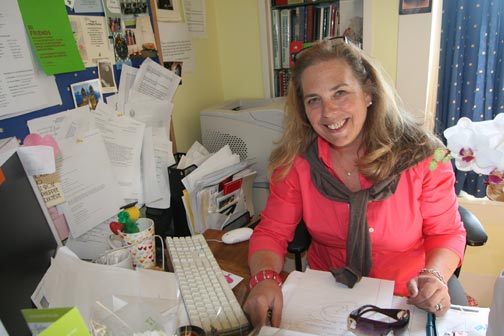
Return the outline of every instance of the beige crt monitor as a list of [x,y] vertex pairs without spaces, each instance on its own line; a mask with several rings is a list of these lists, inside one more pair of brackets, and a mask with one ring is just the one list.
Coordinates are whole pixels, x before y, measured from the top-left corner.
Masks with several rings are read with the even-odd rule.
[[254,183],[253,198],[255,214],[259,214],[264,208],[269,191],[269,185],[267,177],[267,168],[269,156],[275,145],[275,141],[279,140],[283,129],[283,113],[285,102],[285,97],[269,99],[244,99],[225,102],[205,109],[200,113],[201,129],[203,146],[211,152],[216,152],[225,145],[229,145],[232,152],[239,155],[241,160],[255,159],[257,163],[255,167],[257,171],[257,176]]

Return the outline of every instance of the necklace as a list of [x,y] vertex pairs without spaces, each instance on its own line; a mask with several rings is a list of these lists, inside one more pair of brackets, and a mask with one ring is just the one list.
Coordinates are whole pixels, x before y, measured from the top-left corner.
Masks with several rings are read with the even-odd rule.
[[339,156],[336,152],[332,152],[331,154],[333,162],[333,166],[334,168],[339,167],[340,171],[341,172],[349,178],[353,176],[357,171],[358,173],[358,169],[355,164],[355,161],[351,161],[350,164],[350,169],[347,169],[343,163],[349,163],[348,160],[344,160],[343,157]]

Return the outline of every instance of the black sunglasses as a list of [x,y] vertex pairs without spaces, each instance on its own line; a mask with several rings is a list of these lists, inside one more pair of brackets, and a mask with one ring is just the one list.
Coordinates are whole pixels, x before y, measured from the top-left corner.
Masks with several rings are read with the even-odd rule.
[[[390,335],[400,335],[405,329],[409,322],[410,316],[409,310],[403,309],[383,309],[373,305],[365,305],[352,311],[347,319],[347,329],[357,335]],[[376,319],[372,319],[370,315],[376,315]],[[370,314],[366,317],[364,317],[365,314]]]
[[344,44],[348,44],[352,41],[349,40],[347,36],[335,36],[324,39],[325,40],[309,43],[305,43],[303,46],[299,51],[291,53],[291,62],[292,64],[296,62],[301,54],[314,45],[324,42],[329,41],[333,41],[330,43],[333,43],[338,40],[342,40]]

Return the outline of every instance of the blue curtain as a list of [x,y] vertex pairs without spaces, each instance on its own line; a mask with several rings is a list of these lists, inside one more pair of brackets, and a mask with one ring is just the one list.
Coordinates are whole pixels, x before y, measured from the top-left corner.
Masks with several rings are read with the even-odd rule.
[[[444,0],[443,5],[438,97],[436,116],[436,133],[444,140],[442,133],[445,129],[456,124],[461,117],[467,117],[474,121],[491,120],[499,113],[504,112],[504,0]],[[486,177],[472,172],[456,171],[456,192],[463,190],[477,197],[485,196],[485,183]]]

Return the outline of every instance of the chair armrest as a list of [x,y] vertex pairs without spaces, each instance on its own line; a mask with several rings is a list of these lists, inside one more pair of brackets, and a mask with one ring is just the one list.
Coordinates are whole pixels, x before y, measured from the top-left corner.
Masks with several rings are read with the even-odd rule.
[[481,223],[472,212],[461,206],[459,206],[459,212],[467,234],[466,240],[466,244],[470,246],[480,246],[484,245],[487,241],[488,237],[484,228]]
[[311,237],[309,233],[303,220],[297,225],[295,233],[293,240],[289,243],[287,248],[288,252],[296,254],[300,254],[307,250],[311,242]]

